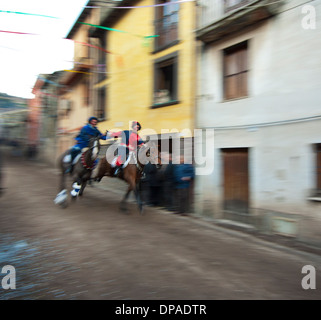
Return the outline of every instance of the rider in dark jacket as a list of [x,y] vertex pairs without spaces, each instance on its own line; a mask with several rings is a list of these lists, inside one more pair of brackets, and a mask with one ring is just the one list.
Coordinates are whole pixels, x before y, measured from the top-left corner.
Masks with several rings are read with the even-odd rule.
[[96,127],[98,123],[98,119],[95,117],[89,117],[87,125],[83,126],[80,132],[75,139],[77,142],[70,150],[70,157],[71,155],[70,161],[68,161],[70,164],[66,171],[66,173],[71,172],[72,170],[72,162],[81,151],[84,148],[88,147],[89,142],[91,137],[98,137],[103,140],[109,139],[107,137],[107,132],[105,135],[100,132],[97,127]]

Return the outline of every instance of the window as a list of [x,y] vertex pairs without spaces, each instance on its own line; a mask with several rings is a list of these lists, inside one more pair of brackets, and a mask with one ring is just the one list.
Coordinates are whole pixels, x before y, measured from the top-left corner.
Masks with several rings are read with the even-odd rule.
[[154,106],[167,105],[177,103],[177,70],[178,58],[177,53],[175,53],[156,60],[154,67],[154,95],[153,102]]
[[[107,57],[107,53],[101,50],[97,50],[98,54],[98,80],[97,78],[98,82],[99,82],[103,81],[106,77],[106,72],[105,74],[106,69]],[[106,35],[104,32],[103,35],[98,39],[99,43],[99,47],[106,49]]]
[[66,116],[72,111],[73,107],[73,101],[71,100],[62,98],[59,103],[59,107],[58,112],[59,116],[63,116],[62,117]]
[[244,6],[250,2],[252,2],[249,0],[225,0],[224,3],[224,13],[226,13],[241,7]]
[[317,194],[321,196],[321,143],[317,144],[316,145],[316,182]]
[[226,100],[244,97],[248,95],[248,45],[247,41],[242,43],[231,47],[224,50],[224,97]]
[[175,3],[171,4],[171,2],[177,2],[177,0],[157,0],[157,4],[166,4],[161,6],[157,6],[156,9],[155,31],[158,36],[155,43],[156,45],[156,50],[163,48],[175,43],[178,38],[178,31],[179,9],[179,4]]
[[104,87],[98,89],[98,100],[97,113],[96,115],[99,120],[105,120],[106,118],[106,88]]
[[90,85],[88,77],[83,81],[83,102],[85,107],[89,106],[90,102],[90,89],[89,85]]

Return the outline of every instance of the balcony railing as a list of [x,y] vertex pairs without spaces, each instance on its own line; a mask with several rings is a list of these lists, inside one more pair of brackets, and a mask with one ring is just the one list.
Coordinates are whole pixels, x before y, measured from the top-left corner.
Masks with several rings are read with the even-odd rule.
[[253,3],[258,3],[261,1],[255,0],[199,0],[199,10],[198,28],[202,28],[211,23],[220,19],[236,10],[249,5]]
[[253,1],[251,0],[224,0],[224,13],[226,13],[232,11],[248,4]]
[[210,42],[218,40],[243,28],[243,29],[258,22],[268,18],[277,13],[283,1],[277,2],[274,0],[199,0],[198,25],[197,38],[205,42]]
[[170,45],[178,39],[178,7],[177,10],[171,12],[171,13],[164,16],[157,20],[155,20],[155,29],[156,33],[159,37],[156,38],[156,49],[161,49],[165,47]]
[[224,14],[224,2],[221,0],[201,0],[197,3],[199,4],[198,27],[199,28],[205,27],[213,22],[219,20]]

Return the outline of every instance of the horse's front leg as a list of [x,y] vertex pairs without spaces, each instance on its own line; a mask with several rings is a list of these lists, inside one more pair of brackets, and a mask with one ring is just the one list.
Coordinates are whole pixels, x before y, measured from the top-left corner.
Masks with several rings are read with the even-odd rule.
[[134,189],[134,192],[138,207],[140,214],[143,214],[143,203],[140,196],[140,191],[138,185],[136,185]]
[[82,182],[81,187],[79,191],[78,196],[82,196],[83,194],[83,192],[87,184],[87,181],[89,180],[86,180]]
[[88,182],[90,182],[91,177],[92,173],[92,171],[87,171],[82,175],[81,180],[81,186],[80,190],[78,194],[78,196],[82,196],[83,193],[86,186]]
[[130,193],[132,190],[131,186],[129,186],[125,195],[122,200],[120,204],[120,207],[121,211],[127,211],[127,209],[126,202],[128,198]]
[[63,208],[66,208],[67,206],[67,197],[68,199],[67,191],[65,185],[65,174],[63,168],[62,169],[60,181],[60,188],[59,192],[54,200],[55,204],[59,205]]
[[72,197],[73,200],[75,200],[79,194],[80,191],[82,187],[82,179],[79,177],[77,177],[76,180],[75,179],[72,185],[72,189],[73,188],[70,193]]
[[65,174],[62,170],[60,181],[60,191],[64,190],[65,188],[66,190],[65,183],[66,185],[65,180]]

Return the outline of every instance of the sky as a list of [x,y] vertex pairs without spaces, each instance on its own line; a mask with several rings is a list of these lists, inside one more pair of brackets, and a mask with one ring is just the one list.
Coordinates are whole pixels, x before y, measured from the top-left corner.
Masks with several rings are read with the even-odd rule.
[[[32,89],[39,74],[50,74],[56,71],[72,68],[73,50],[73,42],[64,38],[66,37],[77,19],[88,2],[88,0],[0,0],[0,93],[6,93],[9,95],[25,98],[33,98]],[[15,34],[2,31],[31,33],[36,35]]]

